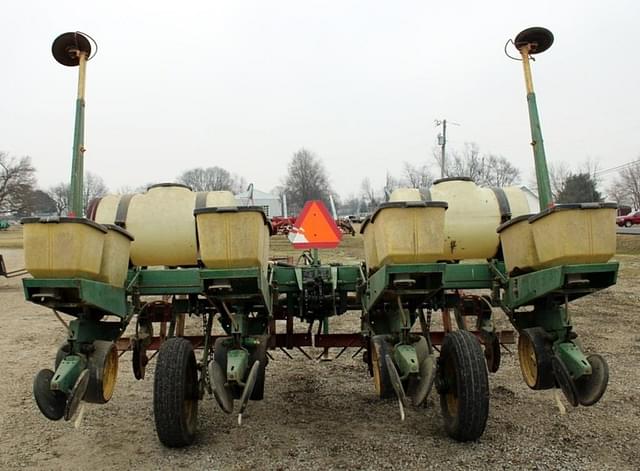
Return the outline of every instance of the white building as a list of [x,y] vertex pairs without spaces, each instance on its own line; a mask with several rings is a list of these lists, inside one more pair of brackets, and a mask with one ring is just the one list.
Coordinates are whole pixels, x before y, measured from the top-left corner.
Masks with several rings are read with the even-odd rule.
[[532,190],[523,184],[520,188],[526,196],[527,201],[529,205],[529,209],[530,213],[538,213],[540,210],[538,195]]
[[[262,207],[267,217],[282,216],[282,207],[280,199],[278,196],[255,189],[236,194],[235,196],[238,206],[255,206]],[[251,193],[253,193],[253,197],[251,201]]]

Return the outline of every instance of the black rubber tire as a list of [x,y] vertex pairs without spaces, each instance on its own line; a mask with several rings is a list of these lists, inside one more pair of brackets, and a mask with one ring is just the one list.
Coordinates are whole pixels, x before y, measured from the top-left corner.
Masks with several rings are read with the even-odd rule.
[[249,363],[249,371],[255,361],[260,361],[259,368],[254,388],[250,397],[251,400],[263,400],[264,396],[265,376],[266,375],[265,371],[268,364],[268,357],[266,355],[269,337],[268,335],[257,336],[260,343],[250,354]]
[[484,433],[489,411],[489,388],[488,375],[484,355],[479,342],[474,335],[466,331],[459,330],[446,334],[438,363],[438,378],[441,408],[446,432],[449,436],[458,441],[463,442],[477,440]]
[[[523,378],[526,384],[533,390],[545,390],[555,388],[555,379],[552,364],[553,352],[551,342],[547,339],[547,335],[544,329],[540,327],[534,327],[532,328],[524,329],[519,333],[518,346],[519,362]],[[535,356],[535,375],[532,376],[533,372],[527,372],[525,367],[519,357],[524,354],[525,342],[529,342]]]
[[386,335],[376,335],[371,338],[371,356],[374,384],[379,398],[384,399],[395,397],[395,392],[391,383],[390,377],[384,357],[390,355],[390,347],[386,340]]
[[624,224],[624,226],[628,228],[632,226],[634,224],[630,221],[626,221]]
[[189,445],[194,441],[197,427],[198,391],[198,381],[197,366],[192,345],[188,340],[180,337],[172,337],[165,341],[160,348],[155,372],[153,401],[156,432],[161,442],[168,447],[181,447]]
[[111,399],[117,378],[118,364],[118,355],[115,343],[110,341],[96,340],[93,343],[95,349],[88,358],[89,379],[89,383],[83,400],[88,403],[105,404]]

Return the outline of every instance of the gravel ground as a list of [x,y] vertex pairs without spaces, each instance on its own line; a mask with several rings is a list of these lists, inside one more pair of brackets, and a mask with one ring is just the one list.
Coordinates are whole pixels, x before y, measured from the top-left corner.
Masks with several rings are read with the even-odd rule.
[[[250,404],[242,426],[237,426],[236,417],[223,414],[209,396],[200,404],[198,440],[191,448],[177,450],[162,448],[155,434],[152,411],[153,362],[144,381],[134,381],[129,364],[129,354],[123,355],[114,399],[104,406],[85,405],[82,423],[50,422],[40,415],[31,396],[31,380],[38,369],[52,366],[56,348],[64,339],[64,329],[48,310],[24,302],[20,281],[0,279],[0,296],[3,308],[3,327],[0,355],[4,362],[0,398],[0,469],[222,469],[226,470],[281,469],[612,469],[639,469],[640,451],[640,324],[637,317],[640,258],[620,255],[622,266],[619,285],[574,303],[573,319],[586,351],[603,353],[610,365],[610,385],[603,399],[594,407],[567,408],[567,413],[561,416],[552,391],[533,392],[523,383],[515,355],[504,352],[501,370],[490,376],[491,406],[486,432],[478,442],[462,444],[450,440],[443,431],[437,397],[432,395],[424,408],[408,410],[406,421],[400,423],[397,402],[376,400],[373,385],[359,354],[354,360],[349,353],[331,362],[311,362],[293,350],[294,361],[277,351],[267,370],[266,400]],[[333,327],[345,331],[358,329],[357,312],[334,320]],[[22,266],[22,249],[1,249],[9,268]]]

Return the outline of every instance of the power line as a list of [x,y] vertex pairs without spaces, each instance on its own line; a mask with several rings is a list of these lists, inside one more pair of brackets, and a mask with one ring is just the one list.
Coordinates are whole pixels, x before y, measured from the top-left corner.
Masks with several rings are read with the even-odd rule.
[[604,174],[619,170],[622,170],[628,167],[630,167],[636,165],[640,165],[640,161],[636,160],[629,162],[613,167],[607,169],[599,170],[594,172],[594,175],[597,175]]

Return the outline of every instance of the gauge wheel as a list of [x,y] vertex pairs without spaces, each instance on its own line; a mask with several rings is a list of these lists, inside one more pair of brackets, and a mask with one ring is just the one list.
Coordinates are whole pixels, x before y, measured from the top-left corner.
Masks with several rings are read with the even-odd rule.
[[483,352],[479,342],[470,332],[458,330],[446,335],[438,362],[438,391],[440,395],[440,404],[446,432],[449,436],[458,441],[463,442],[477,440],[484,432],[488,416],[489,406],[489,392],[488,375]]
[[523,378],[525,382],[531,389],[538,390],[550,389],[555,386],[555,382],[552,365],[552,359],[553,355],[551,342],[548,340],[546,332],[541,327],[535,327],[522,330],[519,335],[518,344],[518,354],[519,362]]
[[387,363],[385,359],[390,353],[390,347],[386,340],[386,335],[378,335],[371,338],[371,364],[373,373],[374,387],[379,398],[384,399],[394,397],[395,393],[391,381],[390,373],[387,368]]
[[118,369],[118,354],[115,342],[96,340],[93,344],[95,349],[88,358],[89,380],[87,391],[83,400],[90,403],[103,404],[109,401],[112,397],[116,382]]
[[195,438],[197,426],[198,398],[198,379],[197,366],[192,345],[188,340],[180,337],[172,337],[165,341],[160,348],[155,372],[153,401],[156,432],[161,442],[168,447],[183,447],[191,444]]

